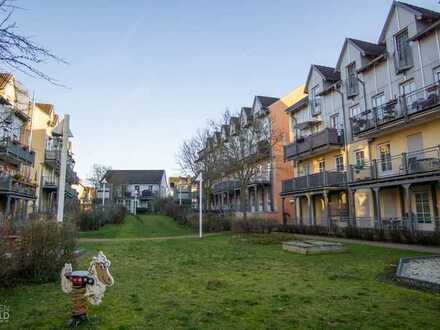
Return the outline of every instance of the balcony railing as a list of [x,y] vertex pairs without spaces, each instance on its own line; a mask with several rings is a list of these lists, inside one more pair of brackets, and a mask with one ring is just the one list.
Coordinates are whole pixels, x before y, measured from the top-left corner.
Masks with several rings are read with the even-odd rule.
[[330,187],[336,187],[345,185],[347,181],[345,171],[326,171],[298,177],[292,179],[286,180],[282,182],[282,193],[298,192],[312,189]]
[[297,157],[323,147],[330,146],[342,146],[344,142],[343,135],[343,131],[332,128],[327,128],[319,132],[302,138],[298,138],[295,142],[284,146],[284,158],[287,160],[293,160]]
[[45,152],[45,160],[46,164],[56,169],[59,169],[61,156],[61,153],[59,149],[46,149]]
[[42,179],[42,185],[43,189],[57,189],[58,185],[58,180],[54,177],[44,176]]
[[11,176],[7,175],[0,175],[0,193],[5,194],[9,194],[21,196],[21,197],[35,199],[35,187],[25,183],[18,181],[14,180]]
[[13,142],[13,141],[9,139],[4,139],[6,140],[0,141],[0,155],[3,159],[8,160],[12,162],[17,164],[22,162],[28,165],[33,165],[35,158],[35,153],[27,147],[26,147],[21,144],[17,142]]
[[350,165],[350,172],[353,183],[354,182],[376,180],[391,177],[395,177],[419,174],[440,171],[440,146],[436,146],[418,151],[408,153],[404,153],[395,156],[383,157],[383,159],[374,160],[361,165]]
[[402,119],[410,117],[415,114],[421,113],[434,107],[440,105],[440,86],[439,81],[414,91],[382,105],[365,111],[351,118],[352,124],[352,129],[355,136],[371,129],[380,127],[385,124]]

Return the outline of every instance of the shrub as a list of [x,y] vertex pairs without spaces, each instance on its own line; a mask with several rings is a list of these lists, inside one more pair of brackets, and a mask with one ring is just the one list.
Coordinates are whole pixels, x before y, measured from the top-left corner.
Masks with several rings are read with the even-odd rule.
[[36,217],[17,227],[17,237],[8,235],[7,225],[3,224],[0,240],[0,277],[0,286],[12,286],[21,281],[44,282],[59,279],[59,272],[66,262],[72,263],[74,260],[74,252],[76,245],[77,234],[75,224],[67,222],[60,224],[54,220],[41,217]]
[[100,208],[96,208],[92,210],[80,212],[77,217],[77,224],[81,231],[90,231],[97,230],[101,227],[107,224],[121,224],[125,217],[127,212],[125,207],[120,206],[118,207],[108,207],[104,209]]
[[262,233],[262,234],[266,233],[268,234],[275,230],[278,226],[278,223],[274,220],[265,219],[259,218],[248,218],[246,219],[237,219],[232,221],[231,228],[234,233]]
[[384,230],[386,229],[350,227],[334,227],[330,230],[325,226],[286,225],[282,225],[277,228],[277,231],[301,234],[331,236],[346,238],[369,240],[376,241],[387,241],[399,243],[429,245],[440,245],[440,232],[428,232],[420,231],[412,232],[407,230],[395,228]]

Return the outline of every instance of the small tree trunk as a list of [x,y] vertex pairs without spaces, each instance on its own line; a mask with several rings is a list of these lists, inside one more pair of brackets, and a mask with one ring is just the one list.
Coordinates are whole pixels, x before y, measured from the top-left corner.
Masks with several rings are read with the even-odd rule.
[[241,185],[240,192],[240,198],[241,208],[243,216],[243,220],[247,220],[247,214],[248,200],[248,196],[247,185]]

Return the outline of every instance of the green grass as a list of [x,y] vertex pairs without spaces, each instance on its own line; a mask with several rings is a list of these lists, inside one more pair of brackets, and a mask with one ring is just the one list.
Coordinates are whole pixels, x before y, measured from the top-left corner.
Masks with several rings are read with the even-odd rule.
[[[377,281],[376,277],[390,265],[395,264],[400,256],[412,256],[416,253],[359,245],[348,246],[348,251],[340,254],[304,256],[283,251],[277,239],[269,240],[265,239],[259,240],[257,236],[241,237],[223,235],[197,239],[142,241],[117,240],[102,242],[82,242],[80,246],[90,253],[82,262],[81,269],[86,268],[91,256],[102,249],[112,262],[111,271],[115,279],[115,285],[107,290],[101,306],[90,307],[89,315],[97,315],[100,319],[89,328],[108,329],[294,329],[298,328],[321,329],[333,328],[338,329],[438,329],[440,317],[440,297]],[[0,292],[0,302],[10,306],[10,322],[0,325],[0,329],[42,328],[53,329],[62,327],[64,320],[69,317],[69,297],[60,291],[59,282],[43,285],[25,285],[12,290]]]
[[106,225],[98,231],[80,232],[80,238],[148,238],[166,236],[173,236],[188,235],[192,233],[190,230],[185,227],[177,225],[175,221],[169,217],[158,215],[140,215],[136,216],[127,216],[122,225]]

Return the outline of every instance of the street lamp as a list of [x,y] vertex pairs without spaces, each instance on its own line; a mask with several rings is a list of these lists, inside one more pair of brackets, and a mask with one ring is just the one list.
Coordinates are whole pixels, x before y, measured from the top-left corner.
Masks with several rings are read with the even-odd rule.
[[105,201],[106,187],[107,181],[105,178],[101,181],[103,185],[102,198],[102,206],[104,210],[105,205]]

